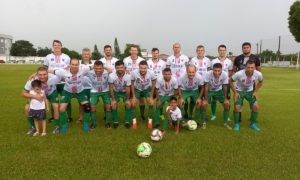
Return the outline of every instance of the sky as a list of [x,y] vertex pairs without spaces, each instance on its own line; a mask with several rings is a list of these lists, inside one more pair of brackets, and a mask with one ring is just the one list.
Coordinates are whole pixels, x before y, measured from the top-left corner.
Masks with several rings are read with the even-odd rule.
[[0,0],[1,9],[0,14],[0,34],[12,35],[15,40],[28,40],[33,43],[35,47],[51,47],[53,39],[58,39],[63,42],[63,46],[80,52],[83,47],[93,48],[96,43],[101,51],[104,45],[108,44],[112,45],[116,36],[122,52],[126,43],[140,44],[141,48],[146,49],[150,52],[153,47],[158,47],[161,53],[172,54],[172,44],[178,42],[182,44],[182,53],[191,56],[195,55],[196,46],[200,44],[206,46],[206,54],[217,55],[217,46],[224,43],[235,56],[241,53],[241,44],[246,41],[251,42],[253,46],[253,52],[256,53],[256,43],[263,39],[263,49],[267,48],[277,51],[278,35],[282,35],[283,45],[282,49],[283,53],[295,52],[300,49],[300,44],[295,42],[288,28],[288,15],[289,9],[294,0],[183,0],[77,0]]

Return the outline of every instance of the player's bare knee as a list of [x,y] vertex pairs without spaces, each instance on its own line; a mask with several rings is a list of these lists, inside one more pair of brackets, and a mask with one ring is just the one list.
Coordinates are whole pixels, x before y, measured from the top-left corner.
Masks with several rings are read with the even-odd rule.
[[108,104],[106,104],[105,107],[106,111],[111,111],[111,106]]
[[240,110],[240,105],[236,105],[235,107],[234,105],[234,110],[235,112],[239,112]]

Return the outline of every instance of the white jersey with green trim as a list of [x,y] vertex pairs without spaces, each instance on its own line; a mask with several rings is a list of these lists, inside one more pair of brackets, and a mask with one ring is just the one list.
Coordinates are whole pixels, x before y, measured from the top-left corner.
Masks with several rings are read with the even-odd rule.
[[241,91],[248,92],[253,91],[254,83],[255,85],[256,81],[263,81],[263,78],[262,73],[256,70],[254,70],[253,74],[251,76],[247,76],[245,70],[241,70],[237,72],[232,76],[232,80],[235,81],[236,81],[235,86],[235,87],[237,91]]
[[174,78],[176,77],[172,77],[168,82],[162,77],[164,76],[161,76],[157,78],[156,84],[156,88],[159,92],[159,95],[162,96],[170,96],[174,95],[174,92],[177,88],[178,90],[178,81]]
[[[46,92],[47,95],[51,95],[56,89],[56,84],[58,84],[60,82],[61,78],[57,76],[52,74],[48,74],[48,78],[47,83],[42,83],[42,90]],[[32,81],[38,79],[37,75],[36,77],[31,80],[27,81],[25,85],[24,90],[28,91],[32,90],[32,86],[31,85]]]
[[164,60],[158,59],[158,61],[156,62],[153,61],[153,59],[149,59],[148,61],[147,59],[148,69],[149,69],[153,71],[155,73],[156,77],[162,76],[162,72],[166,67],[166,62]]
[[81,69],[81,71],[79,71],[75,74],[72,74],[68,69],[68,71],[63,69],[59,70],[55,70],[54,73],[54,74],[60,76],[58,77],[64,78],[66,83],[65,82],[64,90],[70,93],[79,93],[83,91],[84,89],[83,85],[83,81],[84,75],[86,75],[90,69],[90,67],[86,66]]
[[184,75],[184,76],[179,79],[179,85],[180,89],[184,91],[188,90],[192,90],[192,91],[200,89],[198,88],[204,84],[204,80],[200,75],[196,74],[195,75],[193,79],[189,79],[187,74]]
[[186,73],[186,66],[187,66],[189,62],[189,58],[185,55],[181,54],[177,59],[174,55],[169,56],[167,59],[166,65],[169,66],[170,66],[171,72],[172,70],[172,75],[178,79],[185,75]]
[[70,61],[70,57],[67,55],[63,53],[61,55],[57,56],[55,54],[51,53],[52,54],[47,55],[44,61],[44,66],[47,66],[49,70],[54,70],[63,69],[69,67]]
[[208,72],[208,68],[211,68],[211,63],[209,58],[205,57],[202,58],[204,59],[200,59],[197,57],[195,57],[191,59],[190,64],[192,64],[196,66],[198,75],[199,75],[204,78],[207,72]]
[[[83,64],[85,63],[81,60],[80,59],[79,71],[83,71],[81,70],[87,68],[93,69],[92,68],[93,65],[91,61],[90,60],[88,64]],[[91,82],[89,78],[85,76],[84,78],[83,76],[83,85],[84,89],[91,89],[92,87]]]
[[131,86],[131,78],[129,74],[124,74],[123,76],[119,76],[115,73],[111,73],[110,75],[109,73],[109,81],[108,79],[109,84],[113,84],[114,90],[116,92],[122,92],[122,93],[126,92],[126,87]]
[[103,71],[102,75],[100,76],[97,75],[94,70],[88,72],[87,76],[89,79],[91,83],[92,89],[91,87],[91,92],[108,92],[109,90],[109,83],[108,85],[109,73],[107,71]]
[[222,70],[229,74],[229,70],[230,72],[233,68],[233,62],[227,58],[224,58],[226,59],[222,61],[218,58],[214,59],[211,61],[211,68],[213,68],[213,65],[217,63],[223,64],[222,65]]
[[109,60],[110,59],[106,59],[106,57],[101,58],[100,60],[103,64],[105,68],[109,68],[112,69],[112,72],[115,72],[115,63],[120,59],[118,59],[114,57],[113,57]]
[[229,81],[228,74],[224,71],[223,70],[219,78],[216,78],[213,73],[213,70],[210,70],[206,75],[204,82],[207,83],[209,87],[209,91],[213,91],[215,92],[221,90],[222,90],[224,84],[225,85],[229,83]]
[[126,70],[130,73],[129,74],[133,71],[137,69],[139,69],[139,63],[144,60],[143,58],[139,57],[136,59],[134,63],[133,62],[132,58],[131,57],[131,56],[127,57],[123,60]]
[[[175,110],[171,110],[170,108],[170,113],[169,117],[170,117],[172,121],[176,121],[181,119],[182,118],[182,114],[180,109],[179,109],[177,106]],[[169,110],[170,106],[167,106],[166,111],[167,112]]]
[[156,80],[156,76],[152,70],[147,69],[145,76],[141,76],[139,69],[137,69],[132,72],[131,73],[131,80],[134,81],[134,85],[135,89],[137,89],[141,91],[145,90],[151,87],[152,85],[152,80]]

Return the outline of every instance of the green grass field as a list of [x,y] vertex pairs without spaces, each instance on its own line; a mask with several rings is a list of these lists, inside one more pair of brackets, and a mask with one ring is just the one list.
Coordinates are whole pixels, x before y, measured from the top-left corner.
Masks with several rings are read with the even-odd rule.
[[[38,67],[34,65],[0,65],[0,92],[2,96],[0,100],[1,121],[0,132],[0,179],[146,179],[300,179],[300,114],[299,110],[300,94],[300,70],[288,69],[263,68],[264,84],[259,93],[260,112],[258,117],[259,125],[262,131],[257,133],[249,129],[249,109],[247,104],[243,113],[243,122],[239,133],[227,130],[222,127],[222,108],[218,103],[218,120],[213,122],[208,122],[207,129],[192,131],[182,130],[179,135],[175,135],[172,130],[169,130],[167,136],[160,142],[155,143],[151,141],[149,136],[151,131],[146,128],[146,123],[140,123],[137,130],[124,128],[123,123],[116,129],[105,129],[102,124],[103,110],[100,106],[97,116],[99,125],[95,131],[87,133],[82,132],[82,125],[74,123],[68,125],[69,129],[66,135],[54,135],[50,132],[54,129],[52,124],[48,126],[48,135],[44,137],[33,137],[26,135],[28,125],[24,115],[24,107],[26,100],[19,96],[28,77]],[[136,146],[143,141],[151,143],[153,150],[151,157],[147,159],[138,158],[136,154]],[[78,118],[78,106],[74,99],[74,119]],[[232,120],[232,110],[230,116]]]

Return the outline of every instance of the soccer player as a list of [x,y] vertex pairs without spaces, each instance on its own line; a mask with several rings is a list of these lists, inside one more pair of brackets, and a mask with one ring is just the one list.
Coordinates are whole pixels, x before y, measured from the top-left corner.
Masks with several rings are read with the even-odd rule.
[[[211,70],[206,74],[205,81],[205,93],[204,91],[205,96],[205,100],[207,99],[209,104],[214,101],[216,102],[217,100],[221,103],[223,104],[224,109],[223,113],[224,117],[224,127],[230,130],[233,129],[228,125],[229,109],[229,101],[226,95],[227,93],[228,78],[228,74],[224,71],[222,71],[222,64],[220,63],[215,63],[213,66],[213,70]],[[205,119],[203,119],[204,121],[202,127],[204,129],[206,128],[206,124]]]
[[178,93],[178,80],[174,77],[172,75],[171,69],[169,68],[165,68],[163,71],[163,76],[159,76],[157,79],[156,84],[156,111],[155,115],[156,115],[155,119],[155,123],[154,128],[158,128],[160,125],[160,117],[162,114],[162,112],[161,112],[164,106],[165,102],[169,102],[171,97],[172,96],[176,96]]
[[175,133],[178,134],[181,126],[182,127],[187,128],[187,123],[185,123],[182,117],[181,111],[179,107],[177,105],[177,101],[176,97],[172,96],[170,99],[170,101],[169,105],[166,109],[167,115],[168,117],[164,119],[163,131],[162,134],[164,137],[166,134],[166,130],[168,126],[169,123],[173,125],[175,129]]
[[[181,53],[181,46],[179,43],[175,43],[174,45],[173,43],[173,55],[169,56],[167,59],[166,66],[172,69],[172,75],[177,79],[179,79],[186,74],[186,66],[187,66],[189,62],[189,58],[186,55],[182,54]],[[192,114],[192,110],[195,103],[195,102],[190,101],[190,114]],[[182,114],[184,115],[184,117],[188,118],[188,114],[187,109],[188,109],[188,105],[186,102],[185,110],[186,114]]]
[[[233,64],[231,60],[226,57],[227,55],[227,50],[225,45],[219,45],[218,47],[218,51],[219,57],[211,61],[211,66],[212,66],[217,63],[220,63],[222,66],[222,71],[224,71],[228,74],[228,78],[230,78],[232,75]],[[217,106],[216,101],[212,101],[211,104],[211,109],[212,113],[211,118],[212,121],[216,119],[216,110]],[[227,85],[227,94],[224,95],[226,95],[228,100],[230,100],[230,87],[228,83]],[[230,120],[229,116],[228,115],[228,120]],[[230,106],[229,107],[230,109]]]
[[109,45],[105,45],[104,48],[104,52],[105,56],[99,60],[103,63],[104,67],[104,68],[110,75],[110,73],[115,72],[115,64],[118,60],[118,59],[112,56],[112,47]]
[[206,74],[211,68],[210,63],[210,59],[206,57],[205,56],[205,49],[203,45],[199,45],[198,47],[197,45],[196,52],[197,56],[191,59],[190,64],[194,64],[196,66],[198,75],[199,75],[204,78]]
[[[103,64],[101,61],[97,60],[94,64],[93,71],[89,71],[87,75],[91,82],[92,89],[91,90],[90,96],[91,110],[91,116],[92,122],[91,129],[95,129],[97,125],[96,117],[96,113],[97,105],[99,101],[100,96],[102,100],[105,107],[105,126],[106,128],[110,128],[111,113],[111,108],[110,104],[111,104],[109,92],[109,83],[108,85],[109,73],[105,70],[104,69]],[[114,128],[118,127],[118,122],[114,123]]]
[[[260,131],[260,127],[259,129],[256,124],[259,106],[258,105],[258,98],[257,94],[259,89],[262,87],[263,81],[263,77],[260,71],[255,70],[255,62],[250,60],[246,62],[246,68],[243,70],[241,70],[234,74],[230,80],[230,84],[231,88],[234,93],[234,118],[235,124],[233,129],[234,131],[238,131],[240,130],[239,119],[239,114],[243,99],[246,99],[249,103],[252,111],[251,114],[251,121],[250,128],[255,130],[256,131]],[[258,80],[258,82],[254,87],[254,85]],[[236,81],[236,82],[234,86],[234,81]]]
[[59,70],[48,70],[49,73],[53,73],[58,76],[65,79],[65,84],[64,89],[62,93],[62,95],[60,107],[60,121],[62,125],[61,132],[63,134],[67,132],[66,116],[66,112],[67,107],[70,102],[72,97],[75,97],[82,106],[83,106],[84,110],[84,121],[83,130],[87,132],[88,131],[90,130],[88,124],[88,120],[89,122],[91,108],[88,100],[87,97],[83,91],[84,89],[82,84],[84,75],[90,70],[90,66],[84,67],[80,72],[79,69],[79,60],[75,58],[74,58],[70,60],[70,69],[68,70],[61,69]]
[[39,121],[42,121],[42,132],[41,136],[45,136],[46,134],[46,110],[48,113],[49,109],[49,105],[46,96],[45,92],[42,89],[42,83],[41,81],[36,79],[31,82],[32,91],[31,89],[28,93],[34,96],[38,94],[41,98],[40,100],[34,99],[30,99],[29,108],[30,108],[29,113],[29,117],[33,118],[36,130],[36,132],[32,135],[34,136],[38,136],[39,134]]
[[115,66],[116,72],[114,72],[109,75],[109,88],[111,100],[112,113],[114,120],[114,124],[118,124],[119,120],[117,112],[117,104],[121,98],[125,104],[125,126],[126,128],[130,128],[130,120],[131,106],[130,97],[131,79],[130,75],[125,73],[125,69],[124,62],[120,60],[115,63]]
[[157,78],[162,75],[163,70],[166,68],[166,63],[165,61],[160,59],[159,56],[159,49],[157,48],[153,48],[152,51],[152,59],[147,60],[148,66],[148,68],[154,72]]
[[[251,53],[251,44],[248,42],[244,42],[242,45],[242,50],[243,54],[240,55],[235,58],[233,65],[233,71],[234,73],[241,70],[245,69],[245,66],[248,60],[250,60],[254,61],[256,70],[259,71],[261,71],[260,63],[261,64],[259,57]],[[239,120],[241,123],[241,112],[239,112]],[[242,102],[240,110],[242,111],[242,106],[243,102]]]
[[[58,96],[56,88],[57,83],[59,83],[61,79],[58,77],[52,74],[48,75],[47,68],[45,67],[39,67],[36,72],[34,77],[27,81],[21,96],[29,99],[33,99],[40,100],[43,98],[38,94],[33,95],[29,93],[32,88],[31,84],[33,80],[40,80],[42,83],[42,90],[46,93],[48,101],[50,102],[52,107],[54,111],[53,118],[54,116],[54,127],[53,134],[58,134],[59,132],[59,107]],[[33,118],[29,117],[28,116],[28,121],[30,125],[30,128],[27,134],[32,134],[36,131],[34,126],[34,122]],[[25,107],[25,111],[28,113],[29,109],[29,105],[28,103]]]
[[[90,68],[92,64],[91,57],[91,52],[89,48],[84,48],[82,51],[82,60],[80,62],[79,71],[86,68]],[[90,100],[90,94],[91,88],[92,88],[90,79],[86,76],[83,77],[83,82],[82,82],[84,90],[83,89],[84,94],[88,97],[88,100]],[[84,111],[83,106],[80,105],[79,108],[79,117],[78,122],[82,122],[83,121],[83,117]]]
[[197,74],[195,65],[191,64],[190,63],[187,67],[187,74],[183,76],[179,79],[179,107],[181,108],[181,112],[185,112],[183,107],[186,102],[187,104],[187,99],[190,98],[192,102],[196,102],[196,121],[200,126],[200,117],[202,102],[203,91],[204,79]]
[[131,79],[132,105],[132,112],[133,128],[137,128],[136,113],[136,109],[135,111],[136,105],[136,99],[139,99],[144,97],[147,99],[148,109],[148,128],[152,128],[152,121],[153,101],[153,96],[155,87],[156,79],[154,72],[148,69],[148,65],[146,61],[141,61],[139,64],[139,69],[134,70],[131,74]]
[[[48,68],[50,70],[54,70],[63,69],[69,67],[70,61],[70,57],[62,52],[62,42],[58,40],[54,40],[52,44],[53,48],[53,53],[47,55],[44,61],[44,66]],[[62,90],[63,92],[65,82],[64,81],[60,81],[62,82],[58,83],[56,88],[59,95],[62,96]],[[69,122],[72,122],[73,121],[72,117],[71,108],[71,102],[68,106],[67,112],[68,116]],[[50,123],[53,118],[53,117],[49,119]],[[52,113],[53,112],[51,108],[51,115]]]

